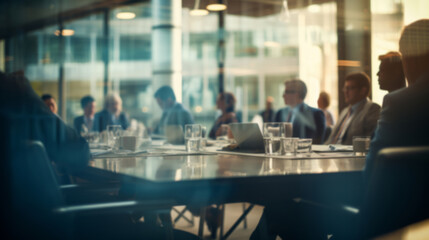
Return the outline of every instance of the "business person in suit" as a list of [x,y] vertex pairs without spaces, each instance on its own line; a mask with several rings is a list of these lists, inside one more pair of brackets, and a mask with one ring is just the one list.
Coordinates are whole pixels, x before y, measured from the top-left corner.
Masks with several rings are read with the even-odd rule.
[[111,94],[106,97],[104,103],[104,109],[101,111],[95,114],[94,121],[94,130],[100,132],[106,130],[108,125],[121,125],[125,131],[130,125],[129,119],[126,113],[122,112],[122,100],[119,95],[115,94]]
[[307,89],[306,85],[302,80],[294,79],[285,82],[285,90],[283,96],[284,101],[287,107],[280,109],[277,113],[275,119],[276,122],[293,122],[293,137],[306,138],[312,138],[314,144],[320,144],[323,140],[326,123],[325,117],[322,110],[311,107],[303,102],[307,93]]
[[406,86],[405,76],[402,64],[402,58],[400,53],[392,51],[379,56],[380,63],[379,67],[379,71],[377,73],[379,85],[381,90],[387,90],[389,93],[402,88]]
[[153,133],[162,135],[166,135],[166,127],[174,125],[181,126],[183,130],[186,124],[193,124],[194,122],[193,118],[191,114],[188,110],[184,108],[182,104],[181,104],[176,101],[176,97],[173,90],[170,86],[162,86],[155,92],[154,97],[159,105],[163,112],[161,118],[159,122],[154,129]]
[[346,76],[345,83],[343,89],[345,101],[348,105],[340,114],[338,122],[333,128],[331,133],[326,143],[329,144],[338,144],[351,145],[353,140],[353,136],[372,136],[375,130],[380,111],[380,107],[378,104],[374,103],[367,97],[370,89],[370,81],[368,75],[362,72],[356,72],[358,73],[353,73]]
[[389,147],[429,145],[429,139],[428,135],[429,129],[427,122],[429,118],[429,111],[427,111],[429,100],[429,44],[428,40],[429,36],[429,19],[423,19],[412,23],[404,28],[399,44],[400,52],[402,56],[404,71],[408,84],[408,86],[387,94],[384,98],[383,105],[374,138],[371,143],[369,153],[367,157],[366,174],[370,173],[372,165],[379,151],[384,148]]
[[81,100],[81,106],[83,110],[83,115],[79,116],[74,119],[74,127],[79,134],[83,132],[88,132],[93,131],[95,108],[96,105],[95,100],[92,96],[89,95],[84,97]]

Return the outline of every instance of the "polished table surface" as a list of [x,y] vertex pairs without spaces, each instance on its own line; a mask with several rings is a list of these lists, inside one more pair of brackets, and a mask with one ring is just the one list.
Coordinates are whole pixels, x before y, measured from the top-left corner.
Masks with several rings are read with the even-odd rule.
[[237,155],[219,154],[211,154],[209,155],[192,155],[162,156],[122,157],[96,158],[91,161],[90,166],[99,169],[111,172],[135,177],[144,180],[156,182],[169,182],[224,179],[259,177],[264,178],[268,176],[273,176],[284,177],[288,175],[318,174],[329,173],[360,172],[364,168],[365,160],[363,157],[355,157],[346,155],[342,158],[338,158],[286,159],[270,157],[258,157]]
[[279,200],[299,196],[307,197],[312,194],[324,194],[332,190],[343,188],[352,193],[356,182],[361,180],[361,174],[365,164],[365,158],[350,155],[336,156],[332,158],[320,157],[293,159],[225,154],[188,155],[184,154],[162,156],[157,154],[135,157],[125,156],[107,157],[99,156],[93,159],[90,164],[92,169],[102,173],[107,173],[124,183],[131,184],[134,192],[138,192],[145,196],[150,195],[155,197],[170,197],[178,199],[185,204],[190,202],[203,204],[246,201],[260,203],[268,199],[274,199]]

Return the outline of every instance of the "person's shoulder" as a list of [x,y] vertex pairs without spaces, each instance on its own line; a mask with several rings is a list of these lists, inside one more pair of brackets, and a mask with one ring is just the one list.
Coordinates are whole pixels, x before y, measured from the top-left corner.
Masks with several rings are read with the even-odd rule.
[[74,118],[74,122],[78,122],[83,120],[84,118],[84,116],[82,115],[80,116],[78,116]]
[[101,111],[97,112],[96,112],[94,116],[97,117],[99,117],[107,114],[108,113],[107,110],[103,109]]
[[374,102],[373,103],[370,99],[367,104],[369,104],[370,109],[379,109],[382,107],[380,105]]

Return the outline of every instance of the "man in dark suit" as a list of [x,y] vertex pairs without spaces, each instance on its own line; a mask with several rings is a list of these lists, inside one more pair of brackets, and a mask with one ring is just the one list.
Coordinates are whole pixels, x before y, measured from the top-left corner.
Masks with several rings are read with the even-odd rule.
[[267,122],[274,122],[275,112],[273,108],[274,97],[268,96],[266,100],[266,105],[265,110],[260,112],[260,114],[262,117],[264,123]]
[[106,96],[104,104],[104,109],[101,111],[95,114],[94,121],[94,130],[100,132],[106,130],[108,125],[121,125],[125,131],[130,125],[129,119],[126,113],[122,112],[122,101],[119,95],[115,94],[111,94]]
[[91,132],[93,129],[94,122],[95,108],[95,99],[91,96],[90,95],[83,97],[81,100],[81,106],[83,110],[83,115],[79,116],[74,119],[74,127],[77,131],[79,133],[85,132],[83,133]]
[[[61,172],[74,174],[87,167],[90,156],[88,143],[71,128],[64,123],[37,95],[32,88],[28,80],[24,76],[8,75],[0,72],[0,113],[10,121],[8,126],[2,126],[14,130],[12,137],[15,139],[29,139],[42,142],[45,147],[50,160],[53,161]],[[13,139],[6,139],[5,141],[13,141]]]
[[384,97],[382,109],[373,141],[371,143],[369,153],[367,157],[366,173],[369,174],[373,162],[376,158],[377,153],[382,149],[388,147],[406,146],[429,145],[429,126],[427,122],[429,118],[429,111],[427,111],[429,100],[429,19],[423,19],[415,22],[407,26],[402,33],[399,44],[402,57],[404,72],[408,83],[408,87],[397,90],[388,94]]
[[402,64],[402,58],[400,53],[392,51],[379,56],[380,63],[379,67],[379,71],[377,73],[379,85],[381,90],[387,90],[389,93],[398,89],[400,89],[406,86],[406,81],[404,72]]
[[152,133],[164,135],[166,126],[177,125],[182,127],[183,130],[186,124],[193,124],[194,122],[193,118],[189,111],[183,107],[183,105],[177,102],[176,103],[176,98],[173,89],[169,86],[163,86],[155,92],[154,96],[158,104],[163,111],[162,116],[158,124]]
[[352,145],[354,135],[355,136],[372,136],[375,130],[380,111],[380,107],[378,104],[374,103],[367,97],[370,89],[370,80],[368,75],[363,72],[356,72],[358,73],[353,73],[346,76],[345,83],[343,89],[345,101],[349,105],[341,112],[337,122],[333,128],[331,133],[326,143],[329,144],[337,144]]
[[285,91],[283,95],[284,102],[288,106],[279,110],[276,115],[275,120],[277,122],[293,122],[293,137],[306,138],[312,138],[314,144],[320,144],[323,140],[326,123],[324,114],[321,110],[311,107],[304,103],[307,92],[306,84],[302,80],[294,79],[285,82]]

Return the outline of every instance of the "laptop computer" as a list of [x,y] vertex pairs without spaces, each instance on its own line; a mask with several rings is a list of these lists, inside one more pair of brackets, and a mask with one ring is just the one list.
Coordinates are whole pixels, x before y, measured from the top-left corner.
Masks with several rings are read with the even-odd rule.
[[165,127],[165,133],[166,142],[173,144],[177,144],[179,145],[184,143],[184,133],[181,125],[168,125],[166,126]]
[[262,134],[260,129],[257,123],[231,123],[229,125],[233,135],[237,143],[238,148],[233,150],[234,151],[246,152],[257,153],[265,153],[264,147],[264,143]]

